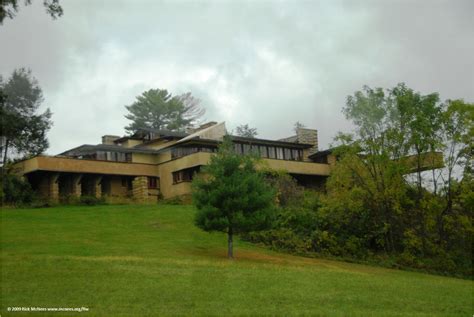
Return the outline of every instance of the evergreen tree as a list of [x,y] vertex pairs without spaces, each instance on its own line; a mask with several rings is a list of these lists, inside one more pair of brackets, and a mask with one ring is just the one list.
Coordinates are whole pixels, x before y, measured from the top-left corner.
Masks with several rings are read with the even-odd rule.
[[27,156],[37,155],[45,151],[49,145],[46,135],[52,124],[50,120],[51,116],[49,108],[43,114],[35,114],[43,101],[42,91],[38,84],[37,80],[32,76],[31,71],[22,68],[14,71],[9,79],[5,83],[0,76],[0,114],[1,118],[0,122],[1,150],[4,165],[7,162],[9,154],[13,152],[18,155]]
[[263,175],[256,170],[255,158],[248,156],[242,156],[234,153],[231,141],[226,137],[217,154],[211,157],[210,164],[204,168],[202,175],[193,181],[193,200],[198,210],[195,220],[196,225],[206,231],[218,231],[227,232],[228,238],[228,257],[233,259],[233,234],[240,232],[246,232],[263,229],[269,226],[273,212],[272,208],[275,196],[274,192],[265,181]]
[[176,131],[181,131],[193,126],[196,122],[205,112],[199,105],[200,101],[188,93],[177,96],[172,96],[167,90],[157,89],[150,89],[137,96],[134,103],[125,107],[130,112],[125,117],[133,122],[125,128],[128,132],[132,133],[141,128],[166,129]]

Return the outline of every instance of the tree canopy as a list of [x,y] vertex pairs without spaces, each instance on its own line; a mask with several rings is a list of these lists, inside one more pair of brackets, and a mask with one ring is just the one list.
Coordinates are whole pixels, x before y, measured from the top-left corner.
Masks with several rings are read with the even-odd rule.
[[305,128],[305,125],[298,121],[296,122],[295,123],[293,128],[295,132],[296,133],[297,133],[299,129],[304,128]]
[[36,79],[32,76],[31,71],[21,68],[14,71],[11,76],[5,83],[0,76],[0,93],[1,97],[0,112],[1,119],[0,124],[0,128],[2,141],[1,148],[3,163],[7,162],[9,154],[13,153],[17,155],[27,156],[40,154],[46,150],[49,145],[46,135],[52,124],[50,119],[52,114],[49,109],[41,114],[37,114],[38,109],[43,101],[42,91]]
[[200,107],[200,100],[193,97],[190,93],[174,96],[166,90],[162,89],[151,89],[138,96],[133,104],[125,106],[129,112],[125,117],[132,121],[125,129],[131,134],[141,128],[165,129],[175,131],[181,131],[194,126],[199,118],[204,114],[205,110]]
[[[339,135],[341,145],[335,153],[340,157],[327,183],[328,194],[325,208],[339,221],[339,227],[346,237],[351,237],[351,242],[376,250],[391,253],[403,253],[406,262],[429,257],[444,257],[447,261],[449,251],[455,250],[450,261],[455,261],[451,265],[455,266],[470,249],[468,240],[472,235],[472,201],[463,201],[453,193],[453,188],[468,190],[472,187],[472,150],[474,105],[460,100],[441,102],[437,93],[423,95],[399,83],[395,88],[384,91],[380,88],[373,89],[366,87],[348,98],[344,112],[356,127],[355,136]],[[460,177],[454,179],[453,170],[457,165]],[[444,165],[441,157],[444,152]]]
[[246,232],[266,228],[270,223],[273,211],[272,206],[276,195],[265,180],[262,173],[256,171],[255,158],[248,156],[242,156],[235,153],[231,141],[226,137],[219,149],[217,154],[211,157],[210,164],[205,167],[202,174],[193,181],[193,200],[198,210],[195,220],[196,225],[206,231],[218,231],[227,232],[228,238],[228,257],[233,259],[233,234],[241,232]]
[[[4,19],[7,18],[13,19],[19,10],[19,0],[2,0],[0,3],[0,25],[3,24]],[[54,19],[63,15],[63,10],[59,3],[59,0],[43,0],[43,5],[50,16]],[[31,5],[32,0],[24,0],[24,5]]]
[[243,124],[236,127],[236,133],[238,136],[250,138],[254,138],[258,135],[257,130],[256,128],[252,128],[247,124]]
[[306,191],[303,198],[294,199],[296,192],[289,191],[291,204],[279,210],[272,229],[261,232],[248,234],[248,239],[298,253],[317,253],[375,262],[395,267],[407,267],[446,274],[473,276],[472,256],[474,197],[474,179],[472,162],[474,133],[474,104],[459,100],[441,101],[437,93],[425,94],[415,91],[404,84],[400,84],[390,89],[364,87],[347,98],[344,113],[354,126],[354,132],[350,134],[339,134],[331,152],[337,159],[327,180],[324,192],[315,193]]

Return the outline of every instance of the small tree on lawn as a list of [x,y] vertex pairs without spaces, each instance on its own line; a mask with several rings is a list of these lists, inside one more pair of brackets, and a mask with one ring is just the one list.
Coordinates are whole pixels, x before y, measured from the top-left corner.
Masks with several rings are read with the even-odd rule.
[[242,156],[235,153],[230,139],[226,137],[221,145],[217,154],[211,157],[210,164],[203,169],[203,173],[193,181],[193,200],[198,210],[195,220],[196,225],[206,231],[218,231],[227,232],[228,238],[228,257],[233,259],[233,234],[241,232],[246,232],[265,229],[269,226],[273,214],[274,190],[266,183],[262,174],[255,169],[256,158],[249,156]]

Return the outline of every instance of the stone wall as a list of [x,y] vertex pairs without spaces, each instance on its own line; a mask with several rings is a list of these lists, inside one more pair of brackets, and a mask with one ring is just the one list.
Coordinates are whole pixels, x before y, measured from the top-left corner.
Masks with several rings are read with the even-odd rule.
[[82,194],[81,182],[82,180],[82,174],[76,174],[78,175],[73,175],[71,176],[72,180],[72,195],[78,198],[80,198]]
[[297,143],[306,144],[310,144],[314,146],[308,150],[308,155],[314,154],[314,153],[318,152],[318,133],[316,129],[298,128],[297,131]]
[[132,183],[133,189],[133,191],[132,189],[134,199],[139,203],[143,203],[148,202],[148,181],[146,176],[136,176]]
[[59,185],[58,183],[59,173],[51,173],[46,175],[41,179],[41,180],[38,186],[39,193],[43,198],[47,199],[52,202],[57,202],[59,198]]
[[114,141],[120,138],[120,136],[112,135],[106,135],[102,136],[102,144],[114,145]]

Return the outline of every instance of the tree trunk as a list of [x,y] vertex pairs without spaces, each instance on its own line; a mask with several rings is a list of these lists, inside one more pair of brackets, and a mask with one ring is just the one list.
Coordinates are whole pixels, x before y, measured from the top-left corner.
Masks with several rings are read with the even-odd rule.
[[233,259],[233,231],[231,227],[230,227],[228,231],[228,257],[229,259]]
[[4,149],[5,153],[4,151],[3,164],[4,168],[5,167],[7,162],[7,156],[9,144],[9,141],[7,137],[6,139]]

